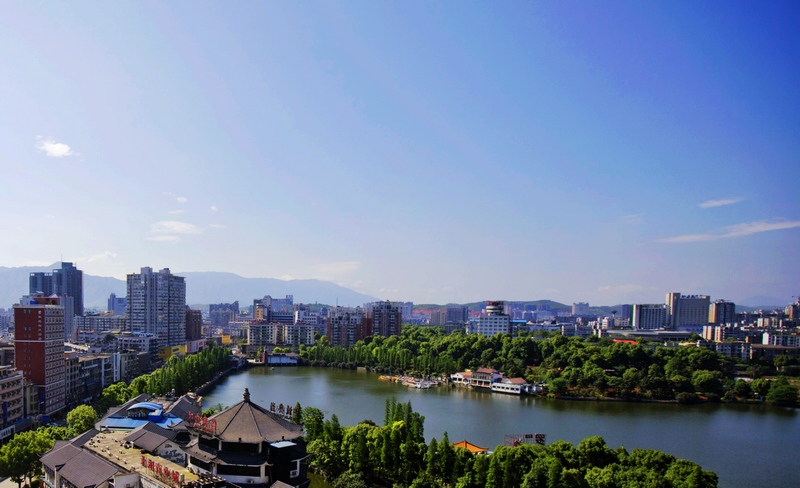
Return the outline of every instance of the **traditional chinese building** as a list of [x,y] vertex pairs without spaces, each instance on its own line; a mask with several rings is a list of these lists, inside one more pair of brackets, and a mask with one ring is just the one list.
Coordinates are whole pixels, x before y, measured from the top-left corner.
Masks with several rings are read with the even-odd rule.
[[189,469],[195,472],[213,474],[238,485],[286,486],[305,488],[311,483],[306,476],[306,447],[301,438],[303,434],[302,427],[287,420],[251,402],[249,391],[245,388],[242,401],[209,418],[192,415],[186,424],[193,438],[186,448]]

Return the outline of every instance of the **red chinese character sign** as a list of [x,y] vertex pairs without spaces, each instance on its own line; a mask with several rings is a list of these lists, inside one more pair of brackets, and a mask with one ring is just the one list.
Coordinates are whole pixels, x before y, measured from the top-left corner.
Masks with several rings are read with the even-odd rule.
[[187,421],[190,427],[199,430],[212,434],[215,434],[216,430],[216,419],[210,419],[206,416],[202,416],[199,414],[195,414],[189,413]]

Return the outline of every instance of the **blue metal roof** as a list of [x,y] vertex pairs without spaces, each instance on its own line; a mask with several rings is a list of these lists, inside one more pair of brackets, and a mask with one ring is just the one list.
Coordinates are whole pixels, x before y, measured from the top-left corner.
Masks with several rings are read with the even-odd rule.
[[127,410],[141,408],[147,409],[153,411],[161,410],[163,408],[162,404],[157,403],[153,402],[141,402],[130,406]]
[[[108,417],[100,426],[111,429],[134,429],[149,422],[147,419],[136,419],[117,417]],[[153,422],[160,427],[167,428],[180,422],[181,422],[181,419],[176,417],[165,417],[161,422]]]

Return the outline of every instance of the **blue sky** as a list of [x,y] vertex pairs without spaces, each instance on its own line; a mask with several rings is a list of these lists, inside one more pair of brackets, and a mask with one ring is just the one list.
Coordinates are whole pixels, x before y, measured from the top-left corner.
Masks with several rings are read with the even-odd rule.
[[740,301],[753,296],[772,296],[788,304],[798,292],[800,225],[797,185],[800,177],[800,6],[795,2],[228,2],[119,2],[7,2],[0,17],[0,215],[5,229],[0,240],[0,265],[49,264],[63,257],[91,274],[121,277],[144,266],[182,271],[229,271],[248,277],[321,278],[385,299],[443,303],[486,299],[584,301],[596,304],[661,301],[668,290]]

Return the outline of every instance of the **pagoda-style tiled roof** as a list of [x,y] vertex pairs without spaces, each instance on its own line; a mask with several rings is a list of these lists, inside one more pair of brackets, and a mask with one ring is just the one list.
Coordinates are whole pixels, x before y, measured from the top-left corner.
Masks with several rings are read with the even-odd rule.
[[302,427],[292,423],[250,401],[249,391],[245,389],[242,401],[210,418],[216,422],[215,436],[225,442],[259,443],[263,441],[272,442],[295,439],[303,435]]

